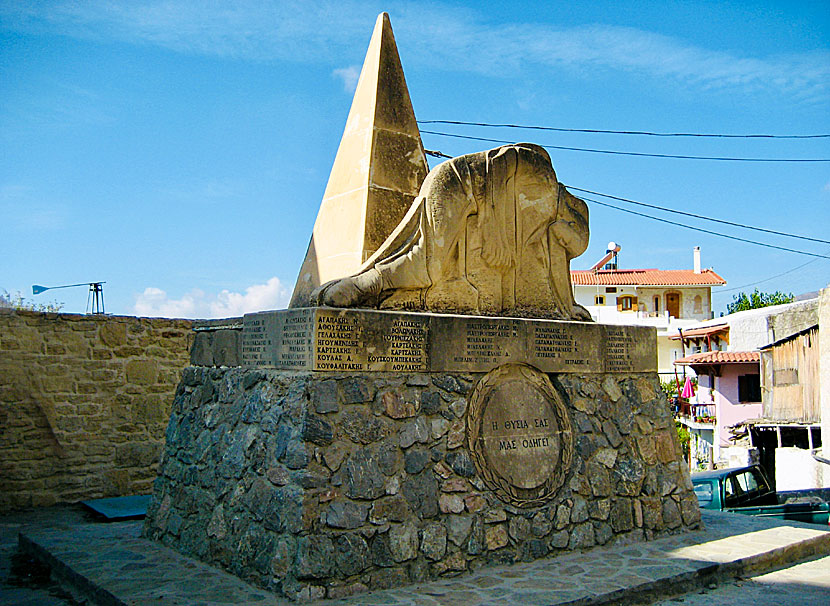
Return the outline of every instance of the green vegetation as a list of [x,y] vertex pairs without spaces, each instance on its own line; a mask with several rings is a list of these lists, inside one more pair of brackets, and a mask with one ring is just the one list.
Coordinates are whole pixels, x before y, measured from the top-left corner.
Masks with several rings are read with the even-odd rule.
[[681,446],[683,457],[687,462],[689,460],[690,452],[690,434],[686,426],[675,420],[675,424],[678,440]]
[[727,304],[727,314],[775,305],[789,303],[793,301],[794,297],[792,293],[789,294],[779,291],[771,293],[760,292],[757,288],[753,292],[748,295],[744,292],[734,295],[732,303]]
[[677,386],[675,380],[671,380],[667,381],[660,381],[660,387],[667,401],[670,402],[679,395]]
[[0,295],[0,308],[10,308],[20,310],[43,312],[50,312],[54,313],[59,311],[63,308],[64,303],[56,301],[51,301],[44,303],[38,303],[25,299],[19,291],[15,294],[11,294],[4,289]]

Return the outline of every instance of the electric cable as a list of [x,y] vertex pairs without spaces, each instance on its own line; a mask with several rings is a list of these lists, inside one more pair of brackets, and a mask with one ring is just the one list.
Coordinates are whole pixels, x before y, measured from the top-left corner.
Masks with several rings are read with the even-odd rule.
[[[662,211],[727,225],[740,228],[768,233],[775,235],[826,244],[830,244],[830,240],[826,240],[763,228],[715,218],[650,204],[630,199],[603,193],[574,186],[562,184],[567,189],[591,194]],[[426,154],[436,157],[450,158],[452,157],[439,151],[425,150]]]
[[[548,149],[617,155],[676,159],[722,161],[765,162],[802,163],[811,163],[830,162],[830,159],[820,158],[756,158],[713,156],[697,156],[673,154],[661,154],[597,149],[550,145],[541,145],[539,146]],[[517,144],[513,141],[439,132],[435,131],[421,130],[420,133],[455,138],[503,144]]]
[[620,211],[654,220],[668,224],[725,238],[742,242],[798,254],[820,258],[830,259],[830,256],[784,247],[742,238],[680,223],[662,218],[620,207],[605,202],[585,197],[583,199],[599,205],[615,209]]
[[804,236],[758,227],[733,222],[668,208],[650,204],[612,195],[573,186],[565,185],[566,189],[583,192],[645,207],[708,221],[719,223],[736,227],[768,233],[781,236],[799,239],[826,244],[830,244],[830,240],[826,240]]
[[744,289],[748,287],[753,286],[787,275],[803,268],[819,260],[818,257],[789,270],[761,280],[738,287],[734,287],[729,289],[719,290],[715,293],[713,293],[713,297],[715,294],[719,295]]
[[830,138],[830,134],[783,135],[765,134],[732,134],[710,133],[664,132],[592,129],[565,128],[545,126],[473,122],[446,120],[419,120],[417,124],[444,124],[470,126],[535,130],[599,134],[608,134],[631,135],[663,137],[690,137],[713,138],[756,138],[779,139],[803,139]]

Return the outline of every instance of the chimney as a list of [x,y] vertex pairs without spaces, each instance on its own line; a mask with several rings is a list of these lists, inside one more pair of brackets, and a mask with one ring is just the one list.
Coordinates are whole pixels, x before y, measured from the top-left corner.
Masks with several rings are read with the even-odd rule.
[[694,260],[694,274],[701,274],[701,264],[700,247],[696,245],[693,250]]

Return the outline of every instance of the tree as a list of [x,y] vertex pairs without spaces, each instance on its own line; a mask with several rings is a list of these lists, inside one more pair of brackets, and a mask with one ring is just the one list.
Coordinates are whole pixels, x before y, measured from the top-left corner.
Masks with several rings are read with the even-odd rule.
[[64,303],[56,301],[52,301],[45,303],[36,303],[25,299],[19,291],[15,294],[11,294],[4,289],[0,294],[0,308],[11,308],[17,310],[22,310],[42,312],[50,312],[54,313],[59,311],[63,308]]
[[727,304],[727,313],[729,314],[742,311],[793,302],[794,297],[792,293],[786,293],[779,291],[771,293],[760,292],[757,288],[753,292],[748,295],[744,292],[734,295],[732,303]]

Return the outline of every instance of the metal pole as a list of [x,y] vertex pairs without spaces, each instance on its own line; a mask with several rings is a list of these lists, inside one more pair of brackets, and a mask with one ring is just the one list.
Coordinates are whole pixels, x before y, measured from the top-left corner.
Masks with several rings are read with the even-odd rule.
[[104,307],[103,290],[101,281],[94,283],[90,283],[90,291],[93,297],[92,304],[92,314],[105,314]]

